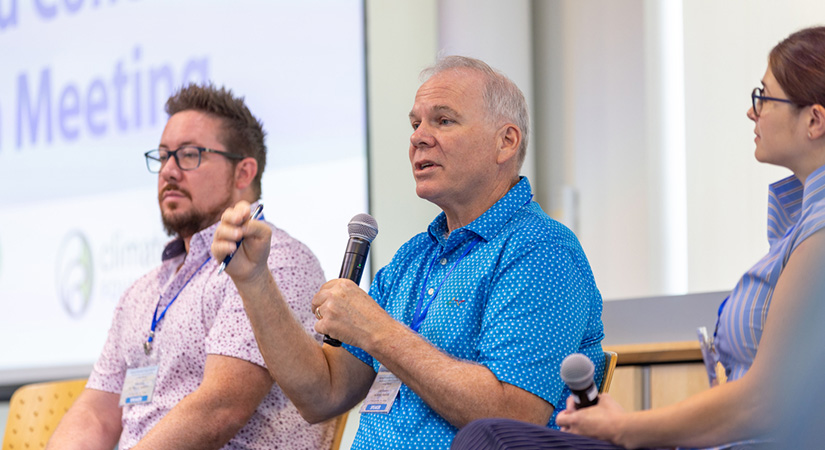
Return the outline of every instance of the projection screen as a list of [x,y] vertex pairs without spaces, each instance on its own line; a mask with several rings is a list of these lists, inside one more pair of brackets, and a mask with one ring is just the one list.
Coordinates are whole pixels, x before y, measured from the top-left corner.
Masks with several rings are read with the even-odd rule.
[[103,345],[113,310],[121,294],[136,278],[160,263],[161,249],[170,238],[162,230],[157,203],[157,176],[147,171],[142,153],[157,146],[167,118],[163,108],[166,97],[184,83],[210,81],[244,97],[267,131],[268,161],[262,182],[266,218],[307,244],[318,255],[328,279],[337,275],[347,237],[346,225],[353,215],[367,211],[366,134],[363,3],[355,0],[303,1],[243,0],[6,0],[0,6],[0,274],[0,386],[62,376],[86,376]]

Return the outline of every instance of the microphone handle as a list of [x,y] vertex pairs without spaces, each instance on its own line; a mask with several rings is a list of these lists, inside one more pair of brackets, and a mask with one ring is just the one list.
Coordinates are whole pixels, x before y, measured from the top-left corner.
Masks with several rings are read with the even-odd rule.
[[[355,237],[351,237],[348,241],[341,269],[338,278],[344,278],[349,279],[358,284],[360,283],[370,246],[370,242],[360,238]],[[332,338],[328,335],[324,335],[323,343],[340,348],[341,344],[339,340]]]
[[582,390],[576,390],[571,388],[571,391],[574,396],[575,404],[575,408],[579,409],[595,405],[598,403],[598,390],[595,385],[595,383],[591,383],[588,387]]

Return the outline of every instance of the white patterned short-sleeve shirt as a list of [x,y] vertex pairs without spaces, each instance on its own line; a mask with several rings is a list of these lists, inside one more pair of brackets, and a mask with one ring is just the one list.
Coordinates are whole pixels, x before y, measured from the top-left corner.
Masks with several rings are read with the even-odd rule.
[[[265,367],[238,291],[227,274],[218,274],[219,263],[210,258],[210,248],[216,224],[192,236],[188,256],[180,239],[172,241],[165,249],[161,266],[142,277],[127,290],[118,303],[106,343],[86,387],[113,393],[121,392],[127,368],[154,363],[159,366],[152,403],[125,406],[122,411],[122,431],[119,449],[130,449],[179,402],[199,386],[203,377],[206,357],[210,354],[234,357]],[[248,422],[224,448],[231,449],[325,449],[330,443],[332,430],[329,424],[311,425],[305,421],[276,384],[258,407]],[[269,261],[270,270],[296,317],[308,332],[321,339],[314,330],[315,320],[310,308],[311,299],[324,282],[324,275],[316,258],[307,247],[284,232],[270,225],[273,231]],[[143,344],[147,339],[156,305],[159,313],[175,299],[156,328],[151,359],[144,354]]]

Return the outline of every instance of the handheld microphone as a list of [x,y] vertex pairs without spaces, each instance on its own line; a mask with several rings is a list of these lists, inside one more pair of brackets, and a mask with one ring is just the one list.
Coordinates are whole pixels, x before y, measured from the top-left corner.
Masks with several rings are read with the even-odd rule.
[[[348,225],[348,231],[349,237],[341,269],[338,278],[344,278],[349,279],[359,285],[371,243],[378,233],[377,221],[371,216],[367,214],[358,214],[352,218]],[[324,343],[337,347],[341,346],[341,342],[325,334]]]
[[573,395],[576,409],[580,409],[586,407],[594,405],[598,403],[598,389],[594,382],[594,365],[588,357],[579,353],[575,353],[566,357],[561,364],[560,374],[562,379],[570,389]]

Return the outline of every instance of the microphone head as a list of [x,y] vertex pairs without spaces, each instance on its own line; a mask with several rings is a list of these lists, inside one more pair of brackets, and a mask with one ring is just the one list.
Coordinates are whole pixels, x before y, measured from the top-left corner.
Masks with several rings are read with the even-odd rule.
[[579,353],[575,353],[566,357],[561,364],[560,374],[562,379],[568,386],[572,390],[583,390],[589,387],[594,381],[594,365],[588,357]]
[[363,214],[358,214],[352,218],[348,225],[348,232],[350,237],[356,237],[361,238],[371,243],[378,233],[378,227],[377,222],[373,217],[368,214],[362,213]]

